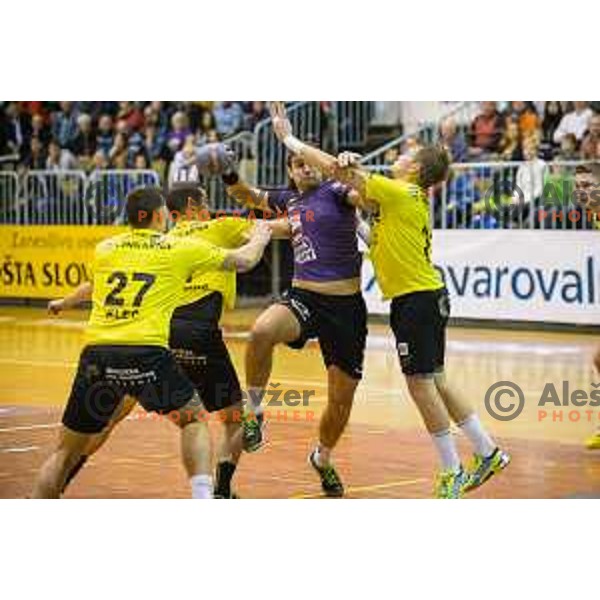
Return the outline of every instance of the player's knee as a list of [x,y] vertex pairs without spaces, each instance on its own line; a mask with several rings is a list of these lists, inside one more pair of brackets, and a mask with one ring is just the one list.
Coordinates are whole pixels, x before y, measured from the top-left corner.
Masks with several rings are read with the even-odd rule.
[[408,375],[406,378],[407,386],[413,398],[418,397],[428,396],[435,394],[437,386],[434,377],[419,375]]
[[263,349],[273,347],[276,343],[275,333],[270,326],[260,323],[255,323],[251,329],[249,343],[254,347]]
[[596,354],[594,358],[594,364],[596,369],[599,374],[600,372],[600,349]]

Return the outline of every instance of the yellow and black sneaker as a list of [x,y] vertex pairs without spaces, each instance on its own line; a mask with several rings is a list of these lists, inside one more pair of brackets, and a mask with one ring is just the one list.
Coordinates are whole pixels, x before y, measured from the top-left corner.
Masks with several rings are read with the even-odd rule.
[[316,448],[310,455],[308,461],[320,477],[322,489],[326,496],[338,498],[344,496],[344,487],[338,474],[334,467],[330,464],[323,466],[319,465],[316,460]]
[[459,499],[463,497],[466,486],[468,482],[468,475],[462,467],[458,471],[448,470],[440,472],[436,477],[435,488],[435,497],[438,499]]
[[263,436],[264,424],[264,414],[258,414],[256,415],[249,413],[244,416],[244,419],[242,425],[242,439],[244,452],[253,453],[259,450],[264,444]]
[[465,489],[465,493],[479,487],[485,483],[493,476],[499,473],[509,465],[511,458],[509,454],[498,448],[487,458],[478,454],[474,454],[472,461],[468,468],[468,481]]

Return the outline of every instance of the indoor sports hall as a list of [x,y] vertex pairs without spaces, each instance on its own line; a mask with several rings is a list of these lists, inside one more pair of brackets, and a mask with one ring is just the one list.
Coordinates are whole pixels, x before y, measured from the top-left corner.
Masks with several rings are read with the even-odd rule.
[[[447,337],[447,377],[476,408],[482,421],[513,459],[507,468],[467,498],[600,498],[600,381],[593,361],[600,349],[600,220],[593,208],[596,197],[600,207],[600,179],[593,180],[600,161],[600,105],[596,102],[513,101],[413,102],[301,101],[285,103],[295,135],[334,156],[343,151],[355,152],[363,170],[395,178],[395,165],[427,144],[443,145],[451,158],[451,178],[430,195],[433,261],[450,295],[451,319]],[[191,163],[186,159],[208,144],[225,144],[232,152],[241,177],[262,190],[288,186],[285,148],[277,141],[267,101],[187,102],[48,102],[16,101],[0,103],[0,498],[28,498],[37,473],[54,446],[83,343],[90,303],[57,316],[48,312],[47,302],[71,293],[90,278],[95,244],[126,229],[123,213],[127,194],[140,185],[167,188]],[[398,362],[399,349],[388,324],[389,302],[383,301],[365,243],[360,284],[370,314],[364,368],[349,422],[333,457],[344,480],[346,498],[432,498],[436,454],[410,396]],[[266,443],[258,452],[243,455],[235,477],[235,489],[240,498],[323,498],[319,481],[307,463],[327,400],[327,374],[317,340],[310,340],[302,351],[278,345],[266,398]],[[65,498],[188,498],[190,486],[180,462],[178,434],[168,419],[136,407],[66,490]],[[294,254],[288,240],[272,240],[257,268],[238,277],[236,309],[224,311],[223,336],[243,386],[249,334],[257,318],[291,283]],[[240,207],[219,176],[203,176],[211,219],[240,214]],[[208,423],[215,440],[223,434],[216,415]],[[470,451],[463,437],[455,431],[465,462]],[[590,203],[578,202],[578,193],[589,194]]]

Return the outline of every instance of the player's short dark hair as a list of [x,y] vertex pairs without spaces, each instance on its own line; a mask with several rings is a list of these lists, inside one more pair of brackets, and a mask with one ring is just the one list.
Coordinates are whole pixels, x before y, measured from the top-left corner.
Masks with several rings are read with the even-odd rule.
[[419,185],[426,189],[443,182],[448,179],[450,168],[450,157],[446,149],[440,145],[431,145],[421,148],[417,153],[415,159],[420,166],[419,179]]
[[136,188],[128,194],[126,202],[126,209],[128,222],[131,227],[142,229],[148,228],[156,217],[155,212],[165,205],[165,200],[162,190],[158,187],[148,186]]
[[167,208],[171,213],[175,212],[182,214],[188,210],[189,205],[190,198],[196,205],[205,207],[206,203],[206,192],[201,186],[195,183],[187,182],[176,182],[171,185],[167,194]]

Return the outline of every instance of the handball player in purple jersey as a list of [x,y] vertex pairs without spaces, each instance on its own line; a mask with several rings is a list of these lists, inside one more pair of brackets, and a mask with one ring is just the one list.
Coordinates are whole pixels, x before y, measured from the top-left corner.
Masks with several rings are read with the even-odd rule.
[[256,208],[280,214],[286,211],[294,257],[294,270],[292,286],[279,301],[262,313],[252,327],[250,341],[246,354],[246,375],[250,413],[244,423],[244,448],[251,453],[263,444],[263,419],[261,402],[271,374],[274,348],[280,343],[295,349],[302,349],[309,339],[318,339],[328,378],[328,401],[319,425],[319,442],[308,459],[320,477],[323,490],[328,496],[343,496],[343,484],[331,461],[331,454],[342,435],[350,417],[355,391],[361,379],[367,333],[367,312],[360,285],[361,255],[358,250],[357,229],[357,215],[352,192],[339,182],[323,179],[318,171],[304,162],[301,157],[289,154],[287,171],[294,188],[268,191],[253,189],[238,180],[227,189],[238,200],[244,199]]

